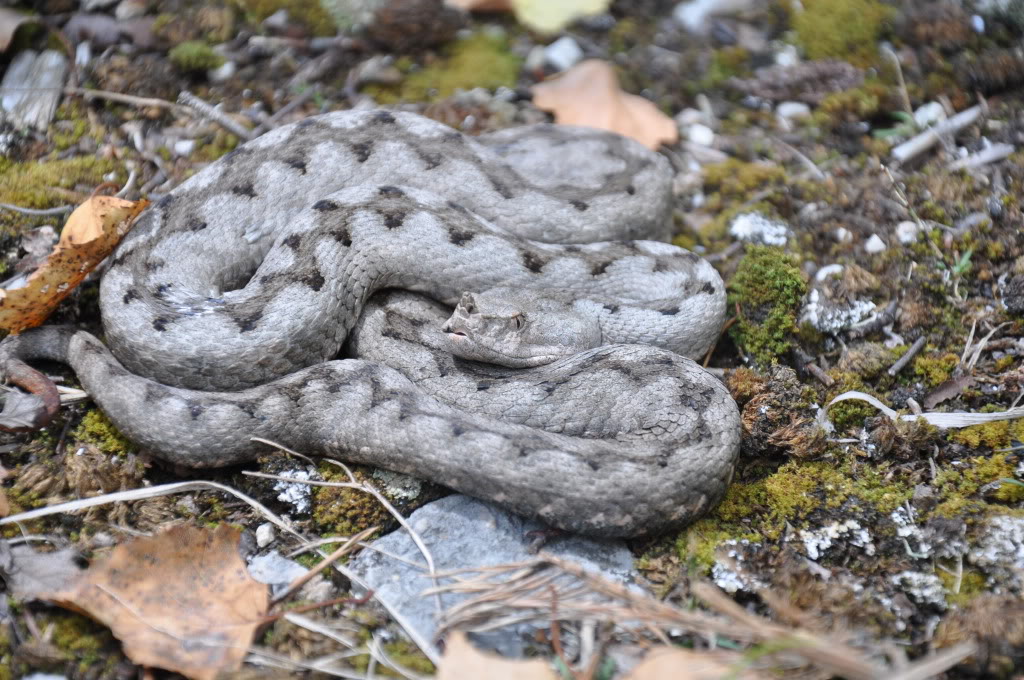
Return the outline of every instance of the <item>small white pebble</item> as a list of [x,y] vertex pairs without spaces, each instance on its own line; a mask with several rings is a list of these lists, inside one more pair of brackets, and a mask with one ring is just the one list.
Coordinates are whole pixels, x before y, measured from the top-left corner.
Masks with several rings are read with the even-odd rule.
[[710,128],[701,124],[694,124],[689,127],[687,131],[687,137],[690,142],[702,146],[711,146],[715,138],[715,132]]
[[524,72],[531,73],[543,68],[545,61],[545,47],[541,45],[534,45],[527,54],[523,64]]
[[86,40],[78,44],[75,51],[75,65],[79,67],[84,67],[88,65],[92,57],[92,51],[90,42]]
[[543,49],[546,63],[559,71],[563,71],[568,69],[580,61],[584,54],[582,49],[576,41],[571,36],[563,36]]
[[786,101],[778,104],[776,108],[776,114],[780,119],[791,120],[805,118],[811,114],[811,110],[809,106],[803,102],[791,101]]
[[263,548],[270,544],[274,540],[275,536],[274,532],[273,525],[269,523],[263,523],[256,529],[255,534],[257,544],[259,548]]
[[796,46],[789,44],[784,44],[774,55],[774,64],[781,66],[794,66],[799,63],[800,59],[798,50]]
[[839,243],[849,243],[852,241],[853,235],[849,230],[843,227],[837,227],[832,234],[834,239]]
[[682,110],[673,118],[682,131],[692,125],[704,122],[704,114],[696,108],[689,107]]
[[915,221],[901,221],[896,227],[895,232],[897,238],[901,244],[908,245],[913,243],[918,239],[919,227]]
[[985,31],[985,23],[984,18],[976,14],[971,16],[971,24],[974,31],[979,34],[983,34]]
[[176,155],[180,157],[187,157],[193,152],[195,145],[195,140],[187,139],[189,140],[179,140],[174,143],[173,150]]
[[873,234],[864,245],[865,252],[872,254],[876,254],[884,251],[887,247],[886,243],[876,234]]
[[237,65],[232,61],[226,61],[219,67],[207,71],[207,78],[212,82],[223,82],[233,77],[237,69]]
[[914,121],[919,128],[925,128],[936,124],[945,120],[947,116],[943,107],[939,102],[929,102],[917,108],[914,112]]

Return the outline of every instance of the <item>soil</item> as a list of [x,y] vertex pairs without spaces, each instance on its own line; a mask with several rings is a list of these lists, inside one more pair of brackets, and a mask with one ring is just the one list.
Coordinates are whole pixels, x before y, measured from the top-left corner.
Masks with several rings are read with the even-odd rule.
[[[1024,673],[1024,629],[1020,624],[1024,569],[1024,421],[1003,419],[948,429],[890,416],[863,400],[830,401],[849,391],[863,392],[902,414],[937,411],[997,414],[1015,407],[1024,389],[1024,220],[1019,202],[1024,176],[1020,2],[975,14],[967,2],[853,0],[753,1],[738,14],[710,19],[693,34],[672,18],[673,2],[613,2],[607,12],[566,27],[586,56],[614,62],[624,88],[647,98],[679,121],[684,140],[662,149],[676,167],[676,243],[710,258],[729,285],[731,322],[707,362],[725,380],[742,410],[745,436],[735,481],[721,506],[677,534],[632,544],[638,567],[669,603],[689,607],[692,584],[710,578],[746,609],[792,624],[770,601],[784,600],[806,628],[854,640],[868,655],[916,658],[974,639],[979,647],[940,678],[1019,677]],[[265,129],[322,112],[374,104],[422,113],[471,133],[550,119],[530,102],[529,87],[554,71],[530,53],[555,38],[531,32],[509,14],[464,15],[431,1],[389,2],[359,30],[318,5],[287,0],[158,0],[142,4],[147,25],[105,36],[96,26],[60,36],[80,12],[76,2],[37,0],[22,6],[44,17],[46,28],[21,28],[4,56],[93,37],[92,59],[71,71],[69,86],[133,95],[130,103],[66,93],[46,133],[0,126],[0,202],[37,210],[77,204],[104,180],[121,185],[134,175],[133,196],[158,197],[243,141],[222,122],[169,103],[188,90],[245,130]],[[194,474],[151,461],[86,402],[69,407],[44,432],[1,436],[6,495],[14,513],[74,498],[190,478]],[[136,672],[107,631],[79,615],[15,602],[0,638],[0,679],[51,670],[76,678],[128,677]],[[234,523],[253,532],[265,519],[228,495],[211,491],[108,506],[23,524],[26,533],[47,534],[94,557],[118,540],[174,522]],[[309,508],[296,507],[269,483],[227,468],[203,476],[249,493],[311,536],[350,535],[372,525],[395,526],[374,500],[351,490],[321,489],[308,496]],[[59,228],[61,218],[0,210],[0,267],[13,274],[43,225]],[[912,113],[927,103],[943,118],[980,104],[978,117],[900,164],[893,149],[919,132]],[[282,656],[313,658],[334,648],[279,620],[257,641]],[[96,280],[79,287],[52,320],[98,328]],[[246,468],[336,478],[334,468],[273,456]],[[397,630],[377,613],[325,608],[317,618],[346,617],[364,630]],[[430,669],[411,643],[392,642],[388,652],[409,667]],[[418,494],[390,494],[405,513],[443,493],[427,488]],[[711,150],[688,141],[698,123],[714,131]],[[49,627],[50,636],[30,650],[26,631]],[[702,648],[706,637],[680,632],[673,642]],[[121,1],[95,11],[112,22]],[[1001,145],[1008,149],[990,161],[977,156]]]

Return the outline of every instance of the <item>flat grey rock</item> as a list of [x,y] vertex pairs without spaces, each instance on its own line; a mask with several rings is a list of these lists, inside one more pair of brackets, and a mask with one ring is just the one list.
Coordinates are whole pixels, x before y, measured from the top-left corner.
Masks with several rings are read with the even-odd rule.
[[[508,513],[492,505],[461,495],[452,495],[424,506],[410,516],[409,523],[431,551],[437,571],[504,564],[531,560],[536,556],[526,551],[532,539],[528,532],[546,529],[543,525]],[[440,612],[436,608],[436,599],[421,593],[434,585],[424,571],[375,550],[364,550],[349,565],[388,607],[399,612],[405,619],[403,623],[415,629],[411,632],[425,641],[433,641]],[[570,535],[553,537],[543,547],[544,552],[579,564],[588,570],[620,583],[634,586],[637,575],[630,552],[621,541],[592,539]],[[473,637],[479,645],[493,649],[507,656],[520,656],[524,649],[524,641],[537,627],[520,624],[513,629],[504,629]],[[407,532],[403,528],[373,542],[372,547],[417,564],[424,564],[424,559]],[[442,598],[442,606],[447,609],[466,597],[446,594]],[[441,578],[442,584],[452,581]]]

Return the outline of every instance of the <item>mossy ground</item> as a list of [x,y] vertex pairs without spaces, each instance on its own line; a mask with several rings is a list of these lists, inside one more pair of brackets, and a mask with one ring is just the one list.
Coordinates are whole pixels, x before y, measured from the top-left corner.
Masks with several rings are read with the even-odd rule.
[[789,349],[792,335],[796,332],[799,306],[807,287],[805,277],[792,258],[779,248],[755,246],[750,248],[740,263],[729,285],[729,305],[739,307],[739,317],[730,331],[737,345],[761,364],[767,365],[779,360]]
[[[871,133],[892,129],[903,104],[891,70],[875,50],[880,39],[893,41],[898,50],[915,50],[891,18],[907,8],[875,0],[804,0],[802,12],[773,10],[772,36],[795,39],[809,58],[833,57],[876,69],[856,88],[828,93],[808,117],[783,134],[772,111],[744,106],[728,84],[734,76],[752,77],[765,56],[740,47],[707,47],[685,35],[673,36],[665,20],[618,4],[612,29],[581,34],[611,55],[626,85],[670,112],[697,105],[696,94],[710,95],[727,161],[703,166],[699,210],[681,202],[675,220],[681,227],[701,211],[707,219],[678,235],[676,242],[717,254],[733,242],[726,229],[734,215],[750,210],[789,222],[794,234],[784,250],[752,246],[717,263],[730,288],[729,314],[738,319],[713,356],[712,365],[732,369],[727,380],[749,423],[737,477],[720,505],[689,528],[655,542],[644,564],[686,565],[661,588],[670,597],[682,581],[707,575],[726,541],[746,541],[745,563],[770,578],[772,588],[820,621],[853,621],[863,636],[897,640],[914,654],[928,652],[927,627],[941,614],[925,608],[901,619],[864,593],[896,594],[887,577],[911,567],[939,577],[951,612],[968,612],[994,588],[1008,587],[987,571],[943,557],[930,562],[912,558],[889,515],[912,507],[919,525],[953,526],[969,544],[989,516],[1024,514],[1024,487],[1000,481],[1019,475],[1024,421],[1001,421],[950,431],[887,421],[871,406],[851,400],[828,408],[833,433],[818,429],[818,408],[843,391],[862,390],[903,411],[958,374],[968,327],[977,320],[979,336],[1006,321],[995,341],[1020,336],[1024,321],[999,307],[1006,280],[1024,273],[1020,196],[1024,187],[1024,153],[1016,152],[1000,168],[1001,194],[987,171],[947,172],[944,147],[894,174],[916,217],[930,222],[919,241],[903,246],[891,235],[894,224],[912,218],[884,173],[892,138]],[[147,130],[182,123],[163,112],[66,98],[45,138],[0,161],[0,201],[37,209],[73,204],[107,178],[124,182],[126,158],[140,161],[117,130],[126,121],[143,120]],[[169,70],[166,98],[187,87],[232,111],[257,103],[273,112],[292,94],[290,79],[312,57],[299,51],[243,67],[238,78],[220,86],[204,82],[203,70],[216,64],[209,46],[234,39],[236,16],[250,28],[280,8],[311,35],[332,35],[336,26],[320,4],[280,0],[240,0],[231,7],[160,7],[154,31],[169,44],[198,40],[194,54],[178,49],[180,71]],[[81,421],[37,436],[18,450],[7,492],[15,510],[178,477],[160,466],[146,467],[132,457],[133,449],[96,409],[86,409]],[[530,84],[521,67],[522,43],[532,39],[511,25],[497,31],[473,19],[473,29],[434,53],[392,55],[404,78],[397,86],[365,85],[379,103],[424,106],[464,89]],[[839,294],[901,301],[901,316],[889,326],[863,338],[833,337],[796,322],[810,272],[831,263],[856,264],[878,280],[867,289]],[[199,493],[185,505],[147,503],[26,525],[28,531],[60,533],[74,541],[121,523],[150,529],[182,516],[199,523],[248,520],[233,500]],[[941,410],[1002,411],[1022,387],[1020,358],[1004,349],[983,353],[973,375],[983,380],[935,407]],[[391,520],[370,496],[349,490],[319,489],[310,516],[294,520],[312,535],[347,535]],[[958,109],[973,103],[973,89],[960,86],[959,61],[952,56],[928,70],[929,51],[920,49],[905,63],[913,105],[944,94]],[[810,573],[797,536],[852,519],[871,532],[876,554],[840,550],[815,564],[839,576],[828,581]],[[78,671],[102,673],[109,665],[106,637],[73,615],[62,615],[55,644]],[[969,152],[986,140],[1020,142],[1019,101],[990,99],[989,123],[956,139]],[[190,159],[177,159],[168,147],[155,152],[180,179],[237,146],[239,139],[219,129],[205,132]],[[310,114],[351,104],[340,90],[345,70],[367,55],[358,54],[325,78],[303,112]],[[10,248],[24,229],[60,220],[0,212]],[[408,644],[390,642],[387,651],[405,666],[429,673],[424,659]],[[928,340],[923,350],[895,377],[885,371],[921,335]],[[827,176],[818,180],[771,138],[793,145]],[[86,291],[77,302],[84,320],[95,319],[95,295]],[[866,255],[861,245],[874,232],[889,246],[879,255]],[[0,636],[0,680],[12,673],[10,647]],[[988,216],[968,230],[956,229],[957,222],[979,211]],[[83,448],[53,457],[53,448],[63,439]],[[382,625],[364,612],[351,615],[368,629]],[[245,479],[225,471],[221,480],[244,487]],[[112,144],[97,161],[91,142]],[[301,637],[268,634],[267,645]],[[810,358],[831,383],[805,369]],[[785,381],[771,372],[773,364],[792,373]],[[840,226],[852,235],[849,243],[833,236]],[[343,481],[331,468],[320,468],[325,477]],[[977,40],[997,41],[999,27]],[[744,606],[760,608],[753,595],[745,595]]]
[[472,35],[458,40],[445,50],[440,58],[432,63],[417,65],[409,61],[399,65],[405,67],[407,74],[399,86],[367,85],[364,90],[382,104],[393,104],[398,102],[435,101],[451,96],[457,89],[468,90],[478,87],[490,89],[515,86],[522,60],[509,52],[507,38],[502,34],[479,31]]

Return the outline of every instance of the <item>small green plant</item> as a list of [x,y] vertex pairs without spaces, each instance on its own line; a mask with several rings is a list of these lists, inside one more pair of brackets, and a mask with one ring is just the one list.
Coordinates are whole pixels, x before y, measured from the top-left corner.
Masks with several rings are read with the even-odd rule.
[[872,131],[872,136],[878,139],[885,139],[910,137],[918,131],[918,127],[912,115],[903,111],[894,111],[889,116],[899,121],[898,124],[890,128],[878,129]]

